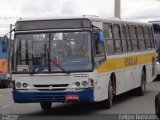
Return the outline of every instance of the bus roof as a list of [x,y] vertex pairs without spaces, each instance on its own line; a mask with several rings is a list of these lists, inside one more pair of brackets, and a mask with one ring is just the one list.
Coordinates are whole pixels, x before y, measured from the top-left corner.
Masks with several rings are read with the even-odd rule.
[[46,18],[48,17],[44,18],[35,18],[21,19],[17,20],[17,22],[24,21],[39,21],[43,20],[41,21],[50,20],[56,20],[61,19],[65,20],[66,18],[66,20],[73,19],[88,19],[92,22],[98,22],[109,23],[113,23],[117,24],[115,23],[119,24],[119,23],[123,24],[140,25],[150,26],[153,24],[151,23],[146,23],[131,21],[124,20],[117,18],[101,18],[97,16],[80,16],[76,17],[70,16],[72,17],[55,17],[51,18],[51,17]]

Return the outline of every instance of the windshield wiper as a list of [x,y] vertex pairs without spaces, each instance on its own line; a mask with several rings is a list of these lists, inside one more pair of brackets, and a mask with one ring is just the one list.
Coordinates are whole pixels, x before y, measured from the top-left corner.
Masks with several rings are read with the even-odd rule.
[[57,64],[52,60],[50,58],[50,60],[55,66],[61,70],[66,73],[70,73],[70,72],[65,70],[61,65]]
[[[35,66],[34,71],[33,69],[32,67],[32,72],[45,72],[46,69],[45,66],[38,65],[40,66]],[[48,69],[47,70],[48,72]]]

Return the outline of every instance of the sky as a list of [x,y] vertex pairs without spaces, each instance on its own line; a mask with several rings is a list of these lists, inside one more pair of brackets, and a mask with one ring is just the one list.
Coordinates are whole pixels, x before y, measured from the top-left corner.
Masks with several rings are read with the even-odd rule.
[[[75,16],[90,15],[94,15],[105,18],[110,18],[114,17],[114,0],[13,0],[0,0],[0,35],[2,35],[8,32],[9,30],[9,25],[11,24],[15,24],[16,20],[22,18],[22,19],[29,18],[34,18],[41,17],[45,18],[46,17],[67,16]],[[121,0],[121,15],[122,19],[133,20],[138,20],[144,22],[151,20],[160,19],[160,0]]]

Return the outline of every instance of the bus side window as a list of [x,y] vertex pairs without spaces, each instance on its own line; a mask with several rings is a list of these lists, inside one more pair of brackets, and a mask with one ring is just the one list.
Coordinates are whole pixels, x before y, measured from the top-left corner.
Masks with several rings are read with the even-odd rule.
[[153,35],[153,30],[150,26],[149,30],[149,34],[151,41],[152,48],[155,48],[155,43]]
[[2,42],[2,52],[7,52],[8,46],[8,38],[9,37],[5,36],[1,39],[3,39]]
[[126,52],[128,51],[127,41],[126,28],[124,25],[122,25],[121,30],[121,34],[123,47],[123,51]]
[[115,45],[116,53],[122,53],[122,44],[121,40],[120,27],[119,25],[113,25],[113,30],[115,42]]
[[101,63],[105,61],[106,57],[105,52],[105,48],[104,44],[105,46],[104,35],[103,36],[104,32],[101,31],[99,32],[96,31],[94,34],[94,44],[95,56],[94,60],[95,64],[94,62],[96,68],[97,67],[101,64]]
[[104,24],[104,31],[105,39],[105,43],[107,54],[108,55],[114,54],[115,52],[114,43],[113,34],[112,25],[110,24]]
[[125,33],[127,40],[128,51],[132,51],[132,45],[131,38],[130,35],[131,37],[130,32],[129,30],[130,30],[128,25],[126,25],[125,28]]
[[130,26],[131,38],[132,46],[134,51],[138,51],[138,43],[136,33],[136,26],[132,26],[134,25]]
[[140,50],[145,50],[145,43],[143,33],[143,27],[142,26],[138,26],[137,29],[138,38],[139,46]]
[[96,34],[94,35],[95,39],[95,44],[96,52],[96,56],[103,55],[105,54],[105,51],[104,42],[101,42],[99,39],[99,34]]
[[145,38],[146,44],[146,48],[149,49],[151,48],[151,41],[149,37],[149,31],[148,27],[145,26],[144,28]]

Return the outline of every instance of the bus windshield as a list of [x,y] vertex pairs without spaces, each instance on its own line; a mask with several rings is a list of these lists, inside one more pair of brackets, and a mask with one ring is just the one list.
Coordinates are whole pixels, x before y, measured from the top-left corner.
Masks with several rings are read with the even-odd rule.
[[80,31],[82,32],[56,32],[44,33],[24,34],[18,34],[15,36],[15,40],[14,61],[13,71],[16,72],[64,72],[91,71],[92,67],[91,52],[91,37],[90,32],[85,32]]

